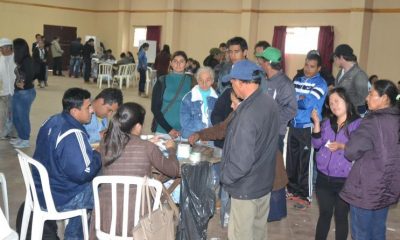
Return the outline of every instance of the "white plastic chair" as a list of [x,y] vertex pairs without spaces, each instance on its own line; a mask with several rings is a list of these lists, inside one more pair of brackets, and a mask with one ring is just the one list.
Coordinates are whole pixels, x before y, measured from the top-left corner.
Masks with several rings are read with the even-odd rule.
[[148,91],[153,88],[151,87],[154,86],[155,82],[157,79],[157,70],[153,70],[151,67],[147,67],[146,76],[145,94],[148,96],[150,92]]
[[0,209],[0,230],[1,228],[0,235],[0,239],[5,240],[18,240],[18,235],[14,230],[13,231],[9,225],[8,221],[4,215],[1,208]]
[[4,207],[4,212],[8,223],[9,221],[9,209],[8,200],[7,185],[5,175],[2,173],[0,173],[0,182],[2,191],[2,195]]
[[117,81],[119,84],[120,89],[122,89],[122,84],[124,79],[126,79],[126,74],[125,76],[126,69],[128,66],[128,64],[122,64],[124,65],[120,65],[118,69],[117,75],[114,76],[113,81]]
[[[95,211],[95,225],[96,237],[101,240],[104,239],[122,239],[131,240],[134,238],[128,237],[128,231],[133,230],[128,228],[128,214],[129,204],[133,202],[129,198],[129,191],[130,185],[136,185],[137,187],[135,205],[134,225],[136,225],[139,221],[142,191],[141,191],[144,181],[144,177],[126,176],[98,176],[92,181],[93,188]],[[111,206],[112,212],[110,231],[109,234],[100,230],[100,221],[101,217],[100,206],[99,193],[98,189],[100,184],[104,185],[109,184],[111,185],[112,202]],[[117,214],[117,185],[123,186],[124,191],[122,225],[122,236],[116,236]],[[162,185],[160,181],[153,179],[148,179],[148,183],[150,187],[154,187],[156,191],[156,194],[154,198],[153,211],[159,208],[162,189]]]
[[[130,85],[130,81],[131,79],[134,84],[135,76],[135,64],[128,64],[125,70],[125,74],[126,86],[127,89]],[[120,88],[122,88],[122,82],[120,82]]]
[[[47,220],[64,220],[72,218],[72,217],[81,216],[84,236],[84,239],[88,239],[88,222],[86,209],[80,209],[62,212],[58,212],[55,207],[50,188],[48,174],[44,166],[21,151],[16,148],[24,180],[27,193],[25,199],[25,204],[22,222],[20,239],[25,240],[29,222],[31,211],[33,211],[31,239],[34,240],[38,240],[42,239],[44,222]],[[43,210],[39,204],[37,193],[32,174],[31,167],[36,169],[39,174],[47,210]]]
[[111,82],[112,78],[112,65],[107,63],[103,63],[99,65],[99,68],[97,81],[100,89],[102,88],[102,84],[103,80],[106,80],[107,82],[108,87],[110,87]]

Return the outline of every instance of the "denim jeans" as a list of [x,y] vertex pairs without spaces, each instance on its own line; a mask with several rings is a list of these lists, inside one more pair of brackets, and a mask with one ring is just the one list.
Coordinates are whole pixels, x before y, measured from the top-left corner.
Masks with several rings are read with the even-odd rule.
[[351,234],[353,240],[378,240],[376,239],[382,240],[386,239],[386,223],[388,212],[389,207],[384,208],[376,210],[371,210],[359,208],[352,205],[350,206],[351,228]]
[[[57,206],[57,210],[61,212],[65,211],[69,211],[79,209],[85,209],[92,210],[94,205],[93,191],[91,183],[88,183],[82,192],[77,195],[67,203],[62,206]],[[83,239],[82,218],[79,216],[70,219],[64,233],[64,239],[69,240],[69,239],[78,240]]]
[[139,69],[138,67],[139,75],[140,73],[139,87],[139,91],[140,93],[144,93],[145,92],[146,76],[146,71],[148,70],[144,69]]
[[84,59],[84,80],[85,82],[89,82],[91,74],[91,60],[90,58],[88,59]]
[[80,73],[80,64],[81,60],[80,56],[71,56],[70,61],[69,70],[69,74],[70,76],[74,75],[74,77],[78,77]]
[[17,131],[19,138],[23,140],[29,140],[31,130],[30,119],[29,117],[30,113],[31,106],[36,96],[36,92],[34,88],[30,89],[24,90],[18,90],[14,93],[12,101],[12,111],[13,123]]

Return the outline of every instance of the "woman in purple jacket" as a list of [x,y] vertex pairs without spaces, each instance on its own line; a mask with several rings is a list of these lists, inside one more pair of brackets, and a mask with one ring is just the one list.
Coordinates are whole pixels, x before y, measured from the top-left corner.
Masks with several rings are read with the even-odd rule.
[[398,202],[400,195],[400,141],[399,137],[400,123],[400,110],[396,99],[398,95],[398,90],[393,82],[386,80],[379,80],[374,83],[366,99],[370,111],[363,120],[360,126],[351,136],[345,147],[345,157],[354,163],[343,189],[340,194],[341,198],[350,204],[351,228],[352,238],[356,240],[363,239],[375,239],[384,240],[386,232],[386,223],[389,206]]
[[352,166],[351,162],[344,157],[344,147],[349,138],[350,134],[359,126],[361,120],[344,89],[345,88],[335,88],[330,91],[328,99],[329,108],[328,109],[329,117],[321,123],[317,111],[313,111],[311,117],[314,123],[314,127],[312,137],[312,145],[317,151],[316,159],[318,172],[316,184],[316,193],[320,213],[316,229],[315,239],[320,240],[326,239],[330,228],[331,219],[333,214],[335,215],[336,235],[336,240],[347,240],[348,230],[348,219],[349,205],[339,197],[339,193],[343,187]]

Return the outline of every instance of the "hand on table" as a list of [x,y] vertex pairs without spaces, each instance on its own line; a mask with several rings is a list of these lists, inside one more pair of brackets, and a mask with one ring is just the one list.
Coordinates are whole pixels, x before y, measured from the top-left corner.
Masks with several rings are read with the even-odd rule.
[[174,139],[180,136],[180,132],[174,129],[172,129],[168,134],[170,135],[172,139]]
[[194,143],[195,143],[199,140],[200,136],[198,133],[193,133],[193,134],[189,136],[188,140],[190,144],[190,145],[194,145]]
[[165,143],[165,147],[168,149],[175,149],[176,147],[176,146],[175,142],[171,139],[167,140]]

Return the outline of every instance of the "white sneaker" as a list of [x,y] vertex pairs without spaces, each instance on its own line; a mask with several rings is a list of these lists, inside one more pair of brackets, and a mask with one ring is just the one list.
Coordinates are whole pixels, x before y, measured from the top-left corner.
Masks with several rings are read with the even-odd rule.
[[30,147],[30,145],[29,140],[23,140],[21,139],[18,143],[14,144],[14,148],[26,148]]
[[10,144],[14,145],[20,142],[21,140],[21,139],[17,137],[18,138],[14,138],[9,141]]

